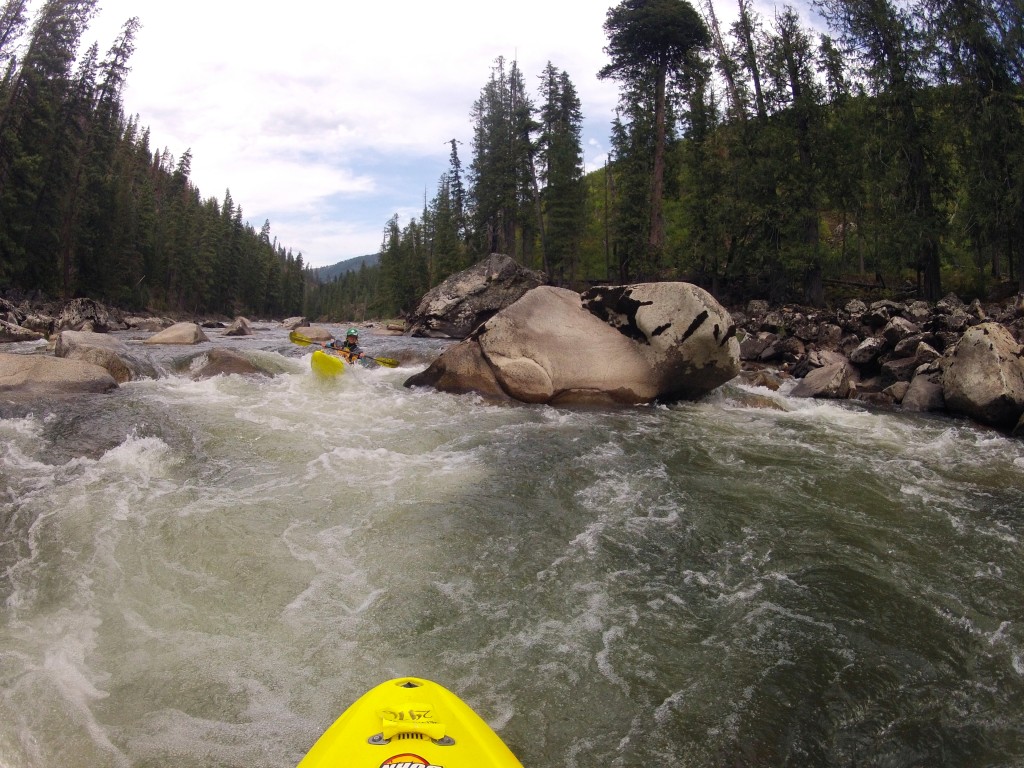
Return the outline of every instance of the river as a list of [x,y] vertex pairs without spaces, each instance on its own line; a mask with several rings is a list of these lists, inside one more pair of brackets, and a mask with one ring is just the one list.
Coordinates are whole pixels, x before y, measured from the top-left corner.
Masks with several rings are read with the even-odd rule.
[[[799,766],[1023,766],[1024,752],[1024,443],[958,420],[888,412],[727,385],[698,403],[619,410],[490,405],[477,398],[402,387],[439,349],[436,342],[366,336],[369,353],[403,359],[401,368],[348,371],[338,382],[323,383],[309,373],[309,350],[289,345],[285,331],[264,325],[251,339],[215,341],[260,357],[280,375],[195,380],[175,371],[195,349],[147,349],[167,375],[124,385],[112,394],[31,408],[0,407],[0,768],[290,768],[346,706],[371,686],[398,675],[428,676],[459,694],[493,726],[527,768]],[[772,407],[752,407],[751,392]]]

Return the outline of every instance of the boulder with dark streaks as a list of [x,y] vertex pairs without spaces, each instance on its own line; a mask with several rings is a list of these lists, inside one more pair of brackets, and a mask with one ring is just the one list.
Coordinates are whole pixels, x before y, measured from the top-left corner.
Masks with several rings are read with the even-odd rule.
[[406,381],[407,386],[427,385],[450,392],[477,391],[488,397],[560,405],[598,405],[631,404],[699,398],[739,374],[739,344],[730,316],[706,291],[686,283],[658,283],[595,288],[582,295],[565,289],[542,286],[532,290],[482,325],[471,338],[445,352],[430,368]]

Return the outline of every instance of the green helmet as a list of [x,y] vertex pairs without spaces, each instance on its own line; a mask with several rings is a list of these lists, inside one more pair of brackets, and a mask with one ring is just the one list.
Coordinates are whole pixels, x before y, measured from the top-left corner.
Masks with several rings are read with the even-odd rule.
[[354,328],[349,328],[346,333],[346,337],[351,336],[359,337],[358,336],[359,334],[358,329],[353,327]]

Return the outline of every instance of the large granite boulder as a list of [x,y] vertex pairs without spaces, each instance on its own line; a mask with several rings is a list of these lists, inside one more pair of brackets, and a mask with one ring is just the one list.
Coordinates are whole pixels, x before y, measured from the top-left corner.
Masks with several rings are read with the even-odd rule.
[[144,341],[145,344],[174,344],[191,345],[210,341],[199,325],[195,323],[181,322],[173,325],[155,334]]
[[406,386],[425,385],[452,392],[476,391],[493,398],[552,404],[640,404],[659,400],[696,399],[739,374],[739,344],[729,315],[705,290],[681,282],[597,288],[583,296],[568,290],[544,286],[536,288],[483,324],[471,338],[447,350],[424,372],[408,379]]
[[424,295],[413,314],[408,318],[406,335],[425,337],[464,339],[482,323],[492,317],[500,310],[511,305],[529,291],[545,282],[544,274],[524,268],[505,254],[492,254],[470,268],[451,276]]
[[83,361],[63,359],[47,355],[24,355],[0,353],[0,395],[7,397],[44,397],[85,393],[103,393],[117,388],[118,384],[108,371],[97,365]]
[[739,343],[731,316],[708,292],[692,284],[681,282],[660,282],[622,286],[598,287],[583,293],[581,302],[587,310],[633,341],[647,365],[655,374],[657,399],[697,399],[739,374]]
[[941,371],[936,367],[925,364],[917,370],[900,402],[904,410],[916,412],[944,411],[946,407],[943,391]]
[[513,399],[502,387],[476,339],[466,339],[446,349],[440,357],[436,358],[426,370],[409,378],[405,383],[406,387],[419,386],[429,386],[441,391],[456,394],[479,394],[492,401],[509,401]]
[[942,360],[942,386],[946,406],[950,411],[968,416],[979,422],[1009,431],[1013,430],[1024,413],[1024,362],[1022,348],[1004,326],[989,322],[968,329],[955,346]]

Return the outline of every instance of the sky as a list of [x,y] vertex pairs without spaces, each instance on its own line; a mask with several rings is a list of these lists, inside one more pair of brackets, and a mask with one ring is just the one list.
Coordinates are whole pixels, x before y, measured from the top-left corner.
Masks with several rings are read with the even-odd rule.
[[583,103],[585,162],[589,171],[603,164],[617,95],[617,84],[598,80],[595,73],[607,62],[603,24],[608,6],[600,0],[523,0],[505,7],[472,0],[324,3],[320,0],[177,0],[173,3],[132,0],[100,0],[100,11],[83,36],[83,44],[98,43],[101,55],[109,49],[127,19],[138,15],[141,24],[123,98],[124,110],[150,129],[152,150],[167,149],[176,160],[191,149],[191,179],[203,197],[224,200],[227,192],[257,231],[269,219],[273,238],[315,267],[379,251],[386,222],[396,213],[402,226],[421,215],[425,198],[434,198],[439,177],[449,169],[450,139],[458,139],[460,159],[467,168],[472,154],[471,110],[498,56],[517,60],[533,96],[548,60],[569,74]]
[[517,61],[535,98],[541,73],[549,61],[572,79],[582,103],[584,159],[588,172],[604,165],[618,92],[615,81],[599,81],[596,72],[607,63],[603,25],[610,3],[606,0],[522,0],[504,7],[477,0],[392,0],[329,4],[319,0],[177,0],[173,3],[135,0],[100,0],[100,9],[83,38],[83,44],[98,43],[101,55],[109,49],[127,19],[138,15],[141,24],[123,98],[124,110],[150,129],[152,150],[167,149],[176,160],[191,149],[191,179],[203,197],[224,200],[227,192],[254,229],[269,219],[272,237],[311,266],[324,266],[379,251],[386,222],[396,213],[403,228],[435,195],[439,177],[449,169],[450,139],[457,139],[464,169],[472,157],[471,110],[498,56]]

